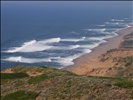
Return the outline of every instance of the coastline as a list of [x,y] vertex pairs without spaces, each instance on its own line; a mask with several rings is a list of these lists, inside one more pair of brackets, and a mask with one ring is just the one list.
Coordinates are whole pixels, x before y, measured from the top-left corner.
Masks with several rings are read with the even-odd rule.
[[128,25],[130,26],[125,28],[124,28],[117,31],[115,32],[119,35],[111,38],[105,39],[107,42],[105,43],[103,43],[96,47],[92,49],[92,52],[85,54],[73,60],[74,64],[66,67],[62,69],[64,69],[69,71],[73,71],[76,67],[77,69],[77,66],[79,66],[91,60],[96,58],[101,55],[112,49],[119,48],[120,44],[123,40],[123,37],[128,34],[132,32],[133,30],[133,25],[132,23]]

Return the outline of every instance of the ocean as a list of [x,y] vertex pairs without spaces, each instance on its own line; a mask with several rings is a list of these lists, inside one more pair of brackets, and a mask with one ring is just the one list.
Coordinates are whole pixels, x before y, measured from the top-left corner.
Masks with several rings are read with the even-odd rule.
[[102,43],[106,43],[107,41],[105,39],[114,37],[119,35],[115,32],[123,28],[130,27],[127,25],[133,21],[133,14],[132,1],[106,1],[108,2],[102,1],[65,1],[25,1],[2,1],[1,4],[1,63],[1,69],[10,67],[18,65],[39,66],[45,66],[59,68],[63,68],[73,64],[73,59],[74,59],[86,53],[92,52],[92,49],[96,47]]

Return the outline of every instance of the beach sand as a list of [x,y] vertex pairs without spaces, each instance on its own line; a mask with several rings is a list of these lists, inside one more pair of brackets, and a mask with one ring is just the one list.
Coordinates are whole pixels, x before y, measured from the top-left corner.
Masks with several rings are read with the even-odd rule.
[[73,60],[74,64],[66,67],[67,68],[63,68],[66,70],[73,71],[76,67],[86,63],[87,62],[95,58],[96,58],[101,55],[105,53],[111,49],[119,48],[120,44],[123,40],[123,37],[128,34],[132,32],[133,30],[133,24],[130,24],[130,27],[125,28],[116,32],[118,35],[118,36],[111,38],[105,40],[108,42],[99,45],[98,47],[93,48],[91,53],[82,55],[82,56]]

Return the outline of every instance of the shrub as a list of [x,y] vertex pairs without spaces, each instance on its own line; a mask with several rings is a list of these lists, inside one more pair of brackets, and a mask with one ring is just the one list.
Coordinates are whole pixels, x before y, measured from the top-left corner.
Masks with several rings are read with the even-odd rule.
[[133,63],[129,62],[125,64],[125,67],[128,67]]
[[132,100],[133,98],[133,93],[132,91],[131,98]]
[[49,78],[47,75],[44,74],[39,76],[33,77],[31,77],[28,81],[29,84],[36,84]]
[[24,81],[22,80],[18,80],[15,86],[20,86],[24,85]]
[[13,72],[17,73],[21,72],[25,72],[25,69],[30,68],[28,67],[26,68],[25,66],[21,65],[17,66],[14,66],[12,69]]
[[28,92],[24,90],[19,90],[19,91],[12,93],[6,95],[1,98],[1,100],[35,100],[35,99],[38,95],[38,93],[34,92]]
[[1,79],[13,79],[20,78],[29,77],[29,75],[25,73],[1,73]]
[[72,84],[71,80],[70,82],[69,80],[66,84],[66,87],[70,87]]
[[116,86],[124,88],[132,88],[133,86],[133,81],[124,80],[124,81],[119,82],[115,84]]

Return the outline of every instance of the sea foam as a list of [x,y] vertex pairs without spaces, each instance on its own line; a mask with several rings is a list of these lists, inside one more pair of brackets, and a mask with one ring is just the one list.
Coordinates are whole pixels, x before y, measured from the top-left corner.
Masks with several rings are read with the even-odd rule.
[[59,41],[62,39],[58,38],[50,38],[52,39],[40,40],[42,41],[32,40],[28,42],[24,42],[20,47],[14,47],[10,48],[6,51],[4,51],[8,53],[23,52],[34,52],[47,50],[53,47],[48,45],[48,44],[55,43],[61,42]]
[[61,41],[70,42],[75,42],[84,41],[85,39],[85,37],[80,38],[79,39],[77,38],[67,38],[61,39]]
[[122,25],[126,25],[122,22],[118,22],[112,21],[114,22],[105,22],[106,25],[111,26],[115,26]]
[[49,59],[41,58],[27,58],[20,56],[16,56],[18,57],[9,57],[5,59],[1,59],[4,61],[16,62],[27,63],[34,63],[47,62],[51,62],[51,59],[47,58]]
[[124,20],[112,19],[111,20],[112,21],[121,22],[125,21]]
[[68,66],[74,64],[73,60],[82,55],[80,54],[75,54],[75,55],[64,57],[60,57],[57,59],[56,59],[52,61],[58,63],[62,66]]
[[54,50],[68,50],[75,49],[80,47],[80,45],[70,45],[66,46],[52,46],[51,49]]
[[87,31],[99,32],[103,32],[107,29],[105,28],[101,28],[103,29],[83,29]]

